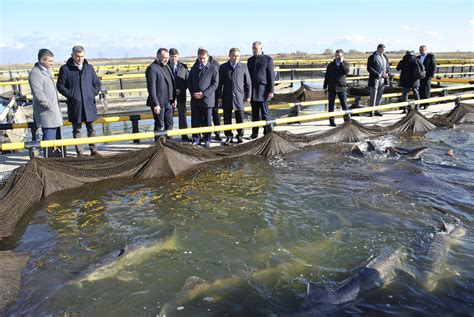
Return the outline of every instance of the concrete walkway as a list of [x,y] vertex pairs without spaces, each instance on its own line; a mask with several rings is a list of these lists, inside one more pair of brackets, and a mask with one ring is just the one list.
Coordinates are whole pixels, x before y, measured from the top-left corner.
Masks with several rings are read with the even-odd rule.
[[[319,121],[311,122],[304,122],[300,124],[295,124],[279,126],[274,127],[276,131],[288,131],[295,134],[310,134],[325,131],[331,128],[327,119]],[[0,155],[0,174],[8,176],[9,172],[18,167],[29,162],[29,154],[27,150],[22,150],[11,154],[6,154]],[[135,144],[131,142],[112,143],[100,144],[98,146],[100,152],[104,155],[111,155],[131,150],[136,150],[144,148],[155,143],[151,138],[145,140],[141,140],[140,144]],[[373,124],[386,126],[399,120],[405,115],[399,110],[394,111],[386,111],[382,117],[369,117],[363,114],[352,118],[364,124],[374,125]],[[454,102],[449,103],[431,105],[427,110],[420,110],[425,116],[430,117],[434,115],[451,111],[454,106]],[[252,130],[246,129],[244,133],[244,142],[248,142]],[[75,152],[74,147],[68,147],[67,152],[69,156],[74,156]],[[221,142],[212,140],[211,146],[220,146]],[[336,118],[336,124],[343,124],[343,118]],[[174,140],[180,140],[180,137],[175,137]],[[260,136],[261,137],[262,128],[260,128]],[[83,149],[88,149],[86,144]],[[311,114],[318,113],[313,111]]]

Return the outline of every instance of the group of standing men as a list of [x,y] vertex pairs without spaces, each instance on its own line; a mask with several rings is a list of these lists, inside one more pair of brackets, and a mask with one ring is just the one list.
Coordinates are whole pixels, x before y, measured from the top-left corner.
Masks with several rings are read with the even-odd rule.
[[[407,101],[409,90],[412,89],[415,100],[430,98],[431,81],[437,68],[435,56],[428,52],[426,44],[419,47],[420,56],[415,57],[409,50],[397,66],[397,70],[401,71],[400,75],[399,86],[403,88],[402,93],[402,101]],[[367,67],[369,74],[369,83],[370,95],[369,106],[379,106],[381,102],[384,86],[388,84],[389,77],[392,77],[389,61],[385,53],[385,44],[379,44],[376,51],[368,58]],[[382,116],[381,111],[375,111],[370,115]],[[425,108],[428,106],[425,103]]]
[[[146,71],[147,88],[149,95],[147,104],[152,110],[155,120],[154,131],[173,129],[173,109],[178,107],[179,129],[187,128],[185,103],[186,99],[186,90],[189,90],[191,97],[191,127],[196,128],[220,124],[218,109],[221,105],[224,113],[224,124],[231,124],[233,111],[236,123],[242,123],[244,119],[244,104],[250,101],[252,108],[252,121],[269,120],[268,102],[273,97],[275,81],[273,59],[269,56],[264,54],[262,43],[257,41],[252,44],[253,56],[248,59],[247,65],[240,62],[240,50],[232,47],[229,52],[229,60],[221,65],[203,48],[198,48],[197,59],[189,72],[184,64],[179,61],[179,54],[177,49],[160,48],[157,52],[157,56],[154,62],[149,65]],[[192,141],[194,145],[210,146],[211,138],[211,133],[193,134]],[[235,141],[232,131],[225,131],[226,140],[222,144],[227,145]],[[237,129],[236,142],[241,144],[243,136],[243,129]],[[258,127],[252,129],[251,139],[258,137]],[[264,134],[271,132],[271,127],[265,126]],[[215,138],[220,141],[222,140],[217,131]],[[190,141],[189,137],[185,135],[182,140]]]
[[[222,107],[224,114],[224,124],[231,124],[233,111],[237,123],[244,122],[244,103],[251,102],[252,114],[252,121],[270,120],[268,102],[273,98],[275,77],[273,59],[263,53],[263,44],[257,41],[252,44],[253,55],[249,58],[246,65],[240,62],[240,50],[232,47],[229,52],[229,60],[221,65],[203,48],[198,49],[197,60],[189,72],[185,64],[180,62],[178,49],[159,48],[154,62],[149,65],[146,71],[146,80],[148,93],[147,104],[152,110],[155,123],[154,131],[169,130],[173,128],[173,112],[177,107],[180,129],[187,129],[186,108],[186,90],[189,90],[191,97],[191,124],[192,128],[220,125],[218,108]],[[60,128],[63,124],[58,96],[58,92],[67,98],[68,120],[73,124],[73,138],[81,138],[82,122],[86,125],[88,138],[95,136],[94,122],[97,118],[97,110],[95,98],[100,92],[101,83],[93,67],[85,58],[85,49],[81,46],[73,46],[70,59],[60,68],[56,86],[50,70],[54,61],[54,55],[49,49],[41,49],[38,54],[38,61],[30,71],[29,82],[33,96],[33,110],[35,123],[42,131],[44,140],[61,139]],[[403,88],[402,100],[406,102],[410,88],[416,100],[429,98],[431,82],[437,66],[435,56],[427,51],[426,44],[419,47],[420,55],[416,57],[408,50],[396,69],[401,71],[399,86]],[[332,62],[328,64],[323,87],[328,94],[329,111],[333,113],[336,95],[339,98],[342,110],[347,110],[347,92],[346,77],[349,73],[349,65],[344,59],[344,51],[338,49]],[[383,92],[391,73],[389,61],[385,53],[385,44],[379,44],[376,51],[368,58],[367,66],[370,94],[369,106],[380,106]],[[186,135],[182,136],[183,141],[192,141],[194,145],[210,146],[211,133],[193,134],[192,140]],[[234,142],[234,135],[228,129],[225,133],[224,146]],[[95,144],[88,145],[92,156],[100,156]],[[243,136],[243,129],[237,129],[236,142],[241,144]],[[257,138],[259,127],[253,127],[250,139]],[[78,145],[76,151],[78,156],[84,156],[82,146]],[[265,134],[271,131],[271,126],[266,125],[263,132]],[[382,116],[381,111],[374,111],[370,115]],[[329,120],[331,126],[336,126],[333,116]],[[215,138],[222,141],[217,131]],[[344,120],[349,120],[349,116],[345,115]]]
[[[429,52],[426,45],[422,45],[419,49],[420,56],[415,57],[409,50],[397,66],[397,70],[401,71],[400,75],[399,86],[403,88],[402,93],[402,101],[407,101],[410,89],[412,90],[415,99],[426,99],[430,97],[431,82],[437,67],[435,56]],[[323,88],[328,94],[328,112],[334,112],[335,97],[338,96],[342,109],[347,111],[347,92],[346,77],[349,73],[349,65],[344,59],[344,54],[343,50],[339,49],[335,51],[335,59],[327,66]],[[369,106],[379,106],[381,103],[384,86],[388,84],[388,80],[392,75],[389,60],[385,53],[385,44],[379,44],[376,51],[369,56],[367,63],[367,70],[369,73],[368,85],[370,92]],[[370,112],[370,116],[381,116],[383,115],[380,111]],[[333,116],[329,120],[331,126],[336,126]],[[349,120],[349,115],[344,116],[345,121]]]

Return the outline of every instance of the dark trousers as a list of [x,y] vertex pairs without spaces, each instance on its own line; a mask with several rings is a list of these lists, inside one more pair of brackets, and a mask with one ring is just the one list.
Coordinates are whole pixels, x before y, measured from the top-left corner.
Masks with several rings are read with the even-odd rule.
[[[346,110],[348,109],[347,104],[347,94],[345,91],[341,92],[337,92],[333,90],[328,90],[328,111],[330,112],[334,112],[336,94],[338,98],[339,99],[342,110]],[[334,117],[330,117],[329,119],[330,123],[334,123],[335,119]]]
[[171,130],[172,130],[173,126],[173,108],[171,104],[169,104],[164,107],[161,107],[161,109],[160,114],[156,114],[152,111],[154,119],[154,131]]
[[[218,111],[218,107],[216,106],[212,108],[212,121],[215,127],[220,125],[220,117]],[[217,106],[217,101],[216,104]]]
[[[224,124],[227,125],[232,123],[232,108],[225,108],[223,109],[224,113]],[[236,123],[243,123],[244,115],[244,111],[242,110],[234,110]],[[233,134],[231,130],[227,130],[224,132],[227,137],[233,137]],[[238,136],[243,137],[244,133],[243,134],[243,129],[237,129],[237,134]]]
[[[264,101],[252,101],[251,103],[252,115],[252,121],[269,120],[271,119],[269,113],[268,100]],[[272,131],[272,127],[268,125],[264,127],[264,134],[266,134]],[[258,135],[258,133],[259,127],[256,127],[252,128],[252,135]]]
[[409,87],[403,87],[402,90],[402,94],[401,101],[408,101],[408,95],[411,88],[413,92],[413,96],[415,100],[419,100],[420,99],[419,88],[417,87],[407,88]]
[[[46,141],[47,140],[57,140],[61,139],[61,129],[58,127],[54,128],[42,128],[42,140]],[[50,147],[48,148],[44,148],[43,153],[44,157],[59,156],[58,154],[61,154],[61,148],[54,148]]]
[[[73,123],[73,138],[81,138],[82,136],[81,131],[82,127],[82,123]],[[94,122],[85,122],[87,131],[87,136],[90,137],[94,137],[96,136],[96,132],[94,126]],[[76,151],[77,153],[82,152],[83,152],[83,148],[82,145],[77,145],[76,147],[75,145]],[[93,152],[97,151],[95,144],[89,144],[90,151]]]
[[57,127],[53,128],[42,128],[42,140],[52,140],[61,139],[60,131],[61,130]]
[[186,111],[186,103],[184,102],[179,102],[178,100],[177,105],[178,114],[179,122],[179,129],[184,129],[188,128],[187,122]]
[[419,91],[420,99],[426,99],[430,98],[431,80],[431,78],[420,79],[420,84]]
[[[212,125],[212,112],[213,108],[208,108],[197,106],[191,106],[191,124],[192,128],[201,127],[207,127]],[[201,134],[192,134],[193,142],[201,142]],[[204,142],[211,142],[211,133],[203,133],[204,138],[203,139]]]

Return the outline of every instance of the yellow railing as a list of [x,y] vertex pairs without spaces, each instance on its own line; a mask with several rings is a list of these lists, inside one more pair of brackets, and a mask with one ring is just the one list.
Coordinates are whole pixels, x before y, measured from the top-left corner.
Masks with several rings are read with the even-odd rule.
[[199,128],[193,128],[156,132],[148,132],[109,136],[103,136],[83,138],[72,139],[52,140],[36,142],[21,142],[1,144],[0,150],[4,151],[9,150],[18,150],[37,145],[42,148],[51,147],[57,147],[78,145],[127,141],[152,138],[156,136],[177,136],[181,135],[205,133],[264,126],[271,124],[278,124],[276,125],[307,121],[315,121],[329,118],[330,117],[338,117],[350,114],[356,114],[382,110],[398,109],[401,107],[406,107],[412,104],[418,105],[420,104],[447,101],[451,101],[459,99],[470,99],[474,98],[474,94],[465,94],[463,95],[440,97],[433,98],[408,102],[401,102],[380,106],[362,108],[344,111],[327,112],[311,115],[283,118],[267,121],[259,121]]

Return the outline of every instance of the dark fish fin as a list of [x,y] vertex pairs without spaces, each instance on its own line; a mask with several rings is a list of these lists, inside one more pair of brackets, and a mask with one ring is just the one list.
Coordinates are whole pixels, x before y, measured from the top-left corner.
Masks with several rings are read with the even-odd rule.
[[323,304],[330,304],[334,296],[334,291],[320,284],[312,282],[307,282],[307,290],[306,297],[301,307],[302,310],[306,310],[310,309],[315,306]]
[[187,278],[181,290],[181,292],[185,292],[194,288],[197,286],[206,282],[205,280],[199,277],[195,276],[191,276]]
[[369,140],[370,141],[367,141],[368,148],[366,149],[369,151],[375,151],[377,147],[374,142]]
[[119,248],[119,252],[117,256],[118,257],[122,256],[125,252],[125,248],[121,248],[120,250]]

